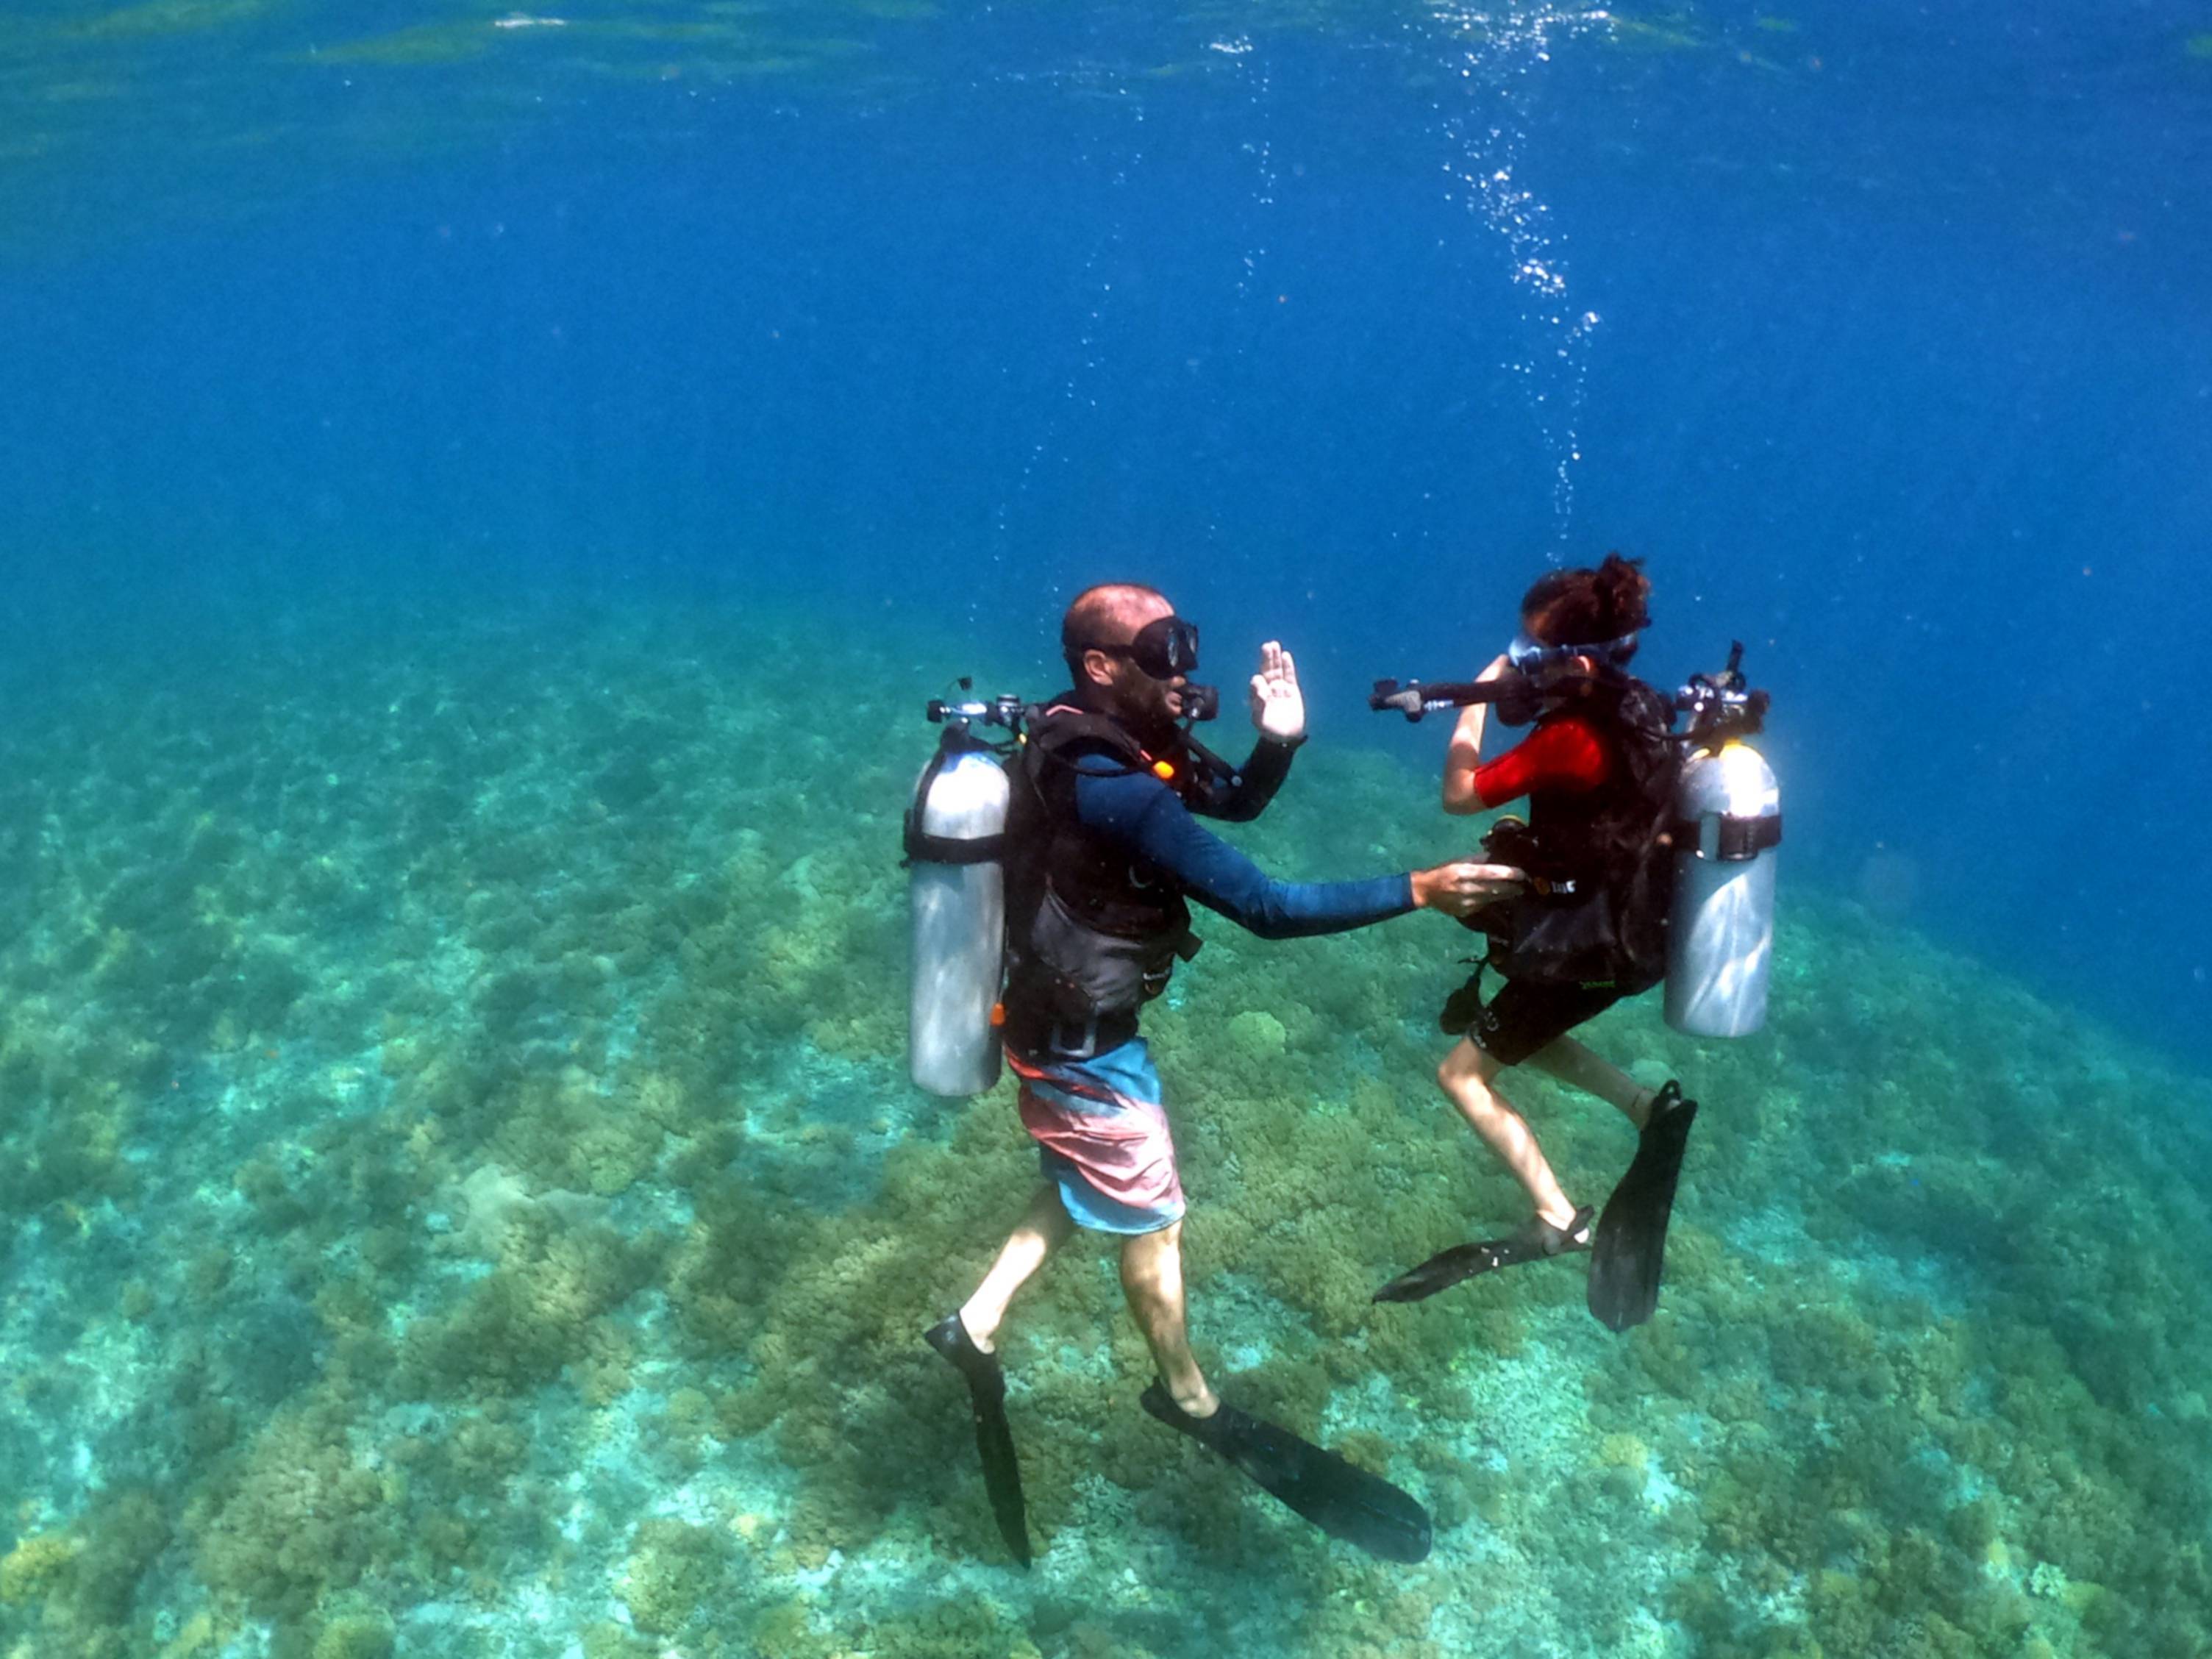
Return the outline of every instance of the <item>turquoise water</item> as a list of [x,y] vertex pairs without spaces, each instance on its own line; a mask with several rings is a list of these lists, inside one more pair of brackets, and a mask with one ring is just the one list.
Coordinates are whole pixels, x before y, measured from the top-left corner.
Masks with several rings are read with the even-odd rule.
[[[2210,1651],[2212,1081],[2203,1074],[2206,775],[2190,708],[2212,373],[2202,300],[2212,47],[2185,8],[1462,12],[1440,7],[322,6],[303,0],[164,0],[122,9],[17,6],[0,45],[0,1654],[30,1656],[2192,1656]],[[1435,1516],[1435,1553],[1397,1568],[1330,1542],[1136,1408],[1151,1366],[1104,1249],[1079,1238],[1017,1304],[1004,1341],[1037,1564],[1011,1567],[984,1499],[960,1385],[918,1337],[973,1286],[1033,1179],[1009,1091],[946,1103],[907,1082],[902,812],[947,684],[1047,693],[1059,609],[1091,579],[1156,580],[1205,625],[1208,675],[1231,686],[1265,638],[1297,648],[1316,733],[1277,805],[1232,836],[1272,871],[1315,879],[1432,864],[1468,843],[1433,807],[1439,735],[1364,712],[1374,676],[1462,674],[1499,648],[1530,576],[1617,544],[1650,559],[1657,618],[1639,665],[1668,684],[1745,639],[1790,816],[1772,1018],[1756,1038],[1699,1044],[1666,1029],[1650,997],[1602,1015],[1589,1040],[1647,1084],[1679,1076],[1700,1102],[1656,1320],[1618,1338],[1587,1316],[1578,1258],[1482,1279],[1418,1306],[1372,1305],[1374,1286],[1443,1245],[1510,1227],[1524,1201],[1437,1094],[1435,1006],[1464,974],[1465,933],[1424,915],[1337,939],[1266,945],[1221,924],[1148,1021],[1183,1157],[1194,1340],[1224,1395],[1390,1475]],[[1510,1084],[1571,1194],[1601,1199],[1633,1147],[1616,1115],[1539,1079]]]

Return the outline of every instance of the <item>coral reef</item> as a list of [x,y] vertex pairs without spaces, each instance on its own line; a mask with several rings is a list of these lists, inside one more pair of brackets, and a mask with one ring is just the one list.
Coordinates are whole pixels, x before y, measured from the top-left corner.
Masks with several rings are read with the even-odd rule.
[[349,1588],[398,1547],[392,1486],[356,1445],[351,1415],[342,1400],[325,1394],[279,1413],[224,1469],[204,1485],[185,1512],[185,1528],[193,1541],[197,1567],[210,1587],[265,1611],[296,1618],[311,1611],[328,1590]]
[[[1200,1353],[1229,1397],[1389,1472],[1431,1506],[1439,1544],[1424,1568],[1387,1571],[1333,1547],[1134,1406],[1149,1365],[1103,1243],[1079,1237],[1018,1303],[1004,1339],[1038,1570],[1013,1576],[980,1491],[963,1389],[918,1334],[966,1292],[1037,1178],[1006,1088],[967,1103],[920,1098],[903,1079],[898,810],[928,740],[890,692],[864,693],[835,733],[782,718],[777,690],[802,668],[866,686],[879,665],[799,617],[738,630],[648,611],[563,625],[557,652],[528,626],[457,617],[305,676],[278,663],[196,687],[75,686],[40,726],[0,733],[0,823],[43,823],[0,947],[0,1191],[11,1216],[0,1464],[20,1504],[0,1536],[0,1650],[86,1658],[263,1651],[302,1659],[482,1652],[553,1623],[589,1656],[1291,1654],[2169,1655],[2209,1651],[2212,1297],[2187,1267],[2212,1239],[2212,1088],[1850,905],[1792,889],[1769,1030],[1733,1046],[1684,1041],[1644,1000],[1604,1015],[1591,1041],[1645,1079],[1680,1075],[1702,1100],[1656,1321],[1617,1340],[1587,1318],[1578,1259],[1485,1277],[1419,1306],[1376,1308],[1373,1286],[1443,1245],[1510,1225],[1523,1201],[1437,1095],[1432,1009],[1462,972],[1462,934],[1419,916],[1346,938],[1264,945],[1201,917],[1210,945],[1148,1018],[1191,1194],[1186,1258]],[[1244,845],[1287,872],[1325,878],[1432,861],[1451,837],[1404,806],[1428,787],[1383,757],[1316,749]],[[1541,1079],[1509,1085],[1572,1194],[1601,1199],[1634,1146],[1620,1117]]]

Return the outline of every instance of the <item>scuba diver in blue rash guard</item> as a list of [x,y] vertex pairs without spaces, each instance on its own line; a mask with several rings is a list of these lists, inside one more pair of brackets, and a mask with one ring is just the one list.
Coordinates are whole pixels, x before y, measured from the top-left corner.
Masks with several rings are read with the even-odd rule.
[[1420,1560],[1429,1549],[1429,1517],[1409,1495],[1293,1434],[1219,1401],[1192,1354],[1187,1334],[1180,1242],[1184,1200],[1158,1076],[1138,1026],[1141,1006],[1164,991],[1176,962],[1195,954],[1189,898],[1267,939],[1347,931],[1424,907],[1460,916],[1519,890],[1519,872],[1471,861],[1357,881],[1303,884],[1278,881],[1201,826],[1194,814],[1238,822],[1257,817],[1284,781],[1304,732],[1304,706],[1291,653],[1269,642],[1251,684],[1251,711],[1260,741],[1243,768],[1231,768],[1194,740],[1183,723],[1206,707],[1212,693],[1188,679],[1197,665],[1197,630],[1152,588],[1118,583],[1085,591],[1066,612],[1061,640],[1074,688],[1045,704],[1022,710],[1004,832],[1006,969],[1001,1033],[1024,1127],[1038,1144],[1045,1180],[979,1286],[927,1339],[969,1382],[986,1482],[1003,1536],[1025,1565],[1030,1546],[994,1340],[1012,1297],[1078,1226],[1120,1236],[1123,1290],[1159,1370],[1140,1401],[1148,1413],[1218,1454],[1316,1525],[1388,1559]]

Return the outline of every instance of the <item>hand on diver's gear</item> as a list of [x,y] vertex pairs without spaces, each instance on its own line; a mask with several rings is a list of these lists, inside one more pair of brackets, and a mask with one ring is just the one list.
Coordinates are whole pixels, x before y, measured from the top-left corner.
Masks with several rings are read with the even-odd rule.
[[1462,861],[1412,873],[1415,907],[1437,909],[1455,917],[1464,917],[1486,905],[1515,896],[1527,883],[1524,872],[1510,866]]
[[1285,743],[1299,741],[1305,735],[1306,714],[1292,655],[1276,641],[1262,645],[1260,672],[1250,681],[1251,711],[1255,726],[1265,737]]

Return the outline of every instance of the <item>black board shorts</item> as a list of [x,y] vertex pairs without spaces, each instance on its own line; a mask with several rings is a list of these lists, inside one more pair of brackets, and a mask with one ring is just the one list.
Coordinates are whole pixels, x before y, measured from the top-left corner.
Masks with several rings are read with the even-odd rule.
[[1458,1030],[1504,1066],[1517,1065],[1620,1000],[1625,992],[1616,981],[1560,984],[1507,979],[1486,1004],[1476,1004],[1480,972],[1448,1001],[1442,1024],[1446,1031]]

